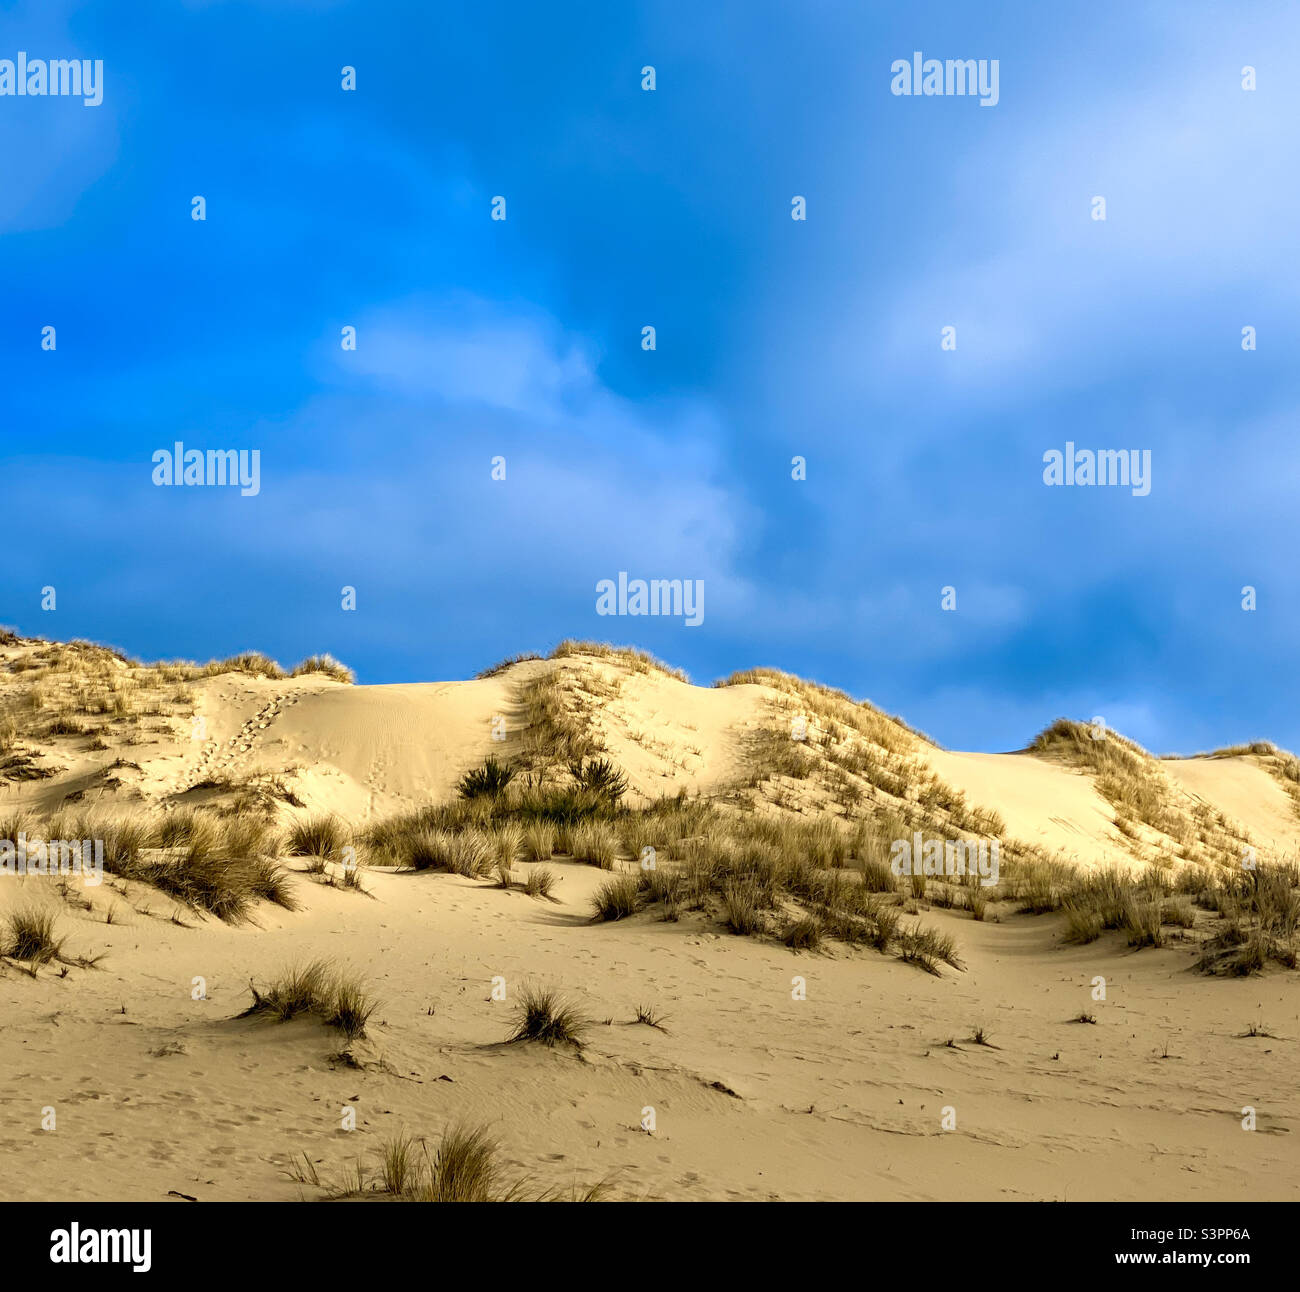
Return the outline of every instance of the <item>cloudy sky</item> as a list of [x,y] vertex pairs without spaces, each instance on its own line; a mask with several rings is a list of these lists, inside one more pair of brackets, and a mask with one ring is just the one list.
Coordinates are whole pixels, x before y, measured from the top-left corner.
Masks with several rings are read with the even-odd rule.
[[[954,748],[1014,749],[1055,716],[1094,717],[1163,752],[1265,737],[1298,747],[1297,405],[1300,400],[1300,16],[1291,4],[1097,3],[1085,5],[914,3],[625,2],[136,0],[130,4],[0,3],[0,57],[103,59],[104,101],[0,96],[1,431],[10,532],[0,573],[0,619],[29,633],[110,641],[142,657],[210,656],[259,647],[287,662],[329,649],[370,682],[462,678],[500,657],[579,635],[644,646],[703,681],[755,664],[782,667],[875,700]],[[191,447],[260,449],[262,492],[153,486],[152,453],[179,440]],[[704,580],[705,622],[596,615],[595,583],[618,575]],[[1151,451],[1151,492],[1044,486],[1043,453],[1066,445]],[[923,56],[999,60],[1000,101],[891,95],[891,63]]]

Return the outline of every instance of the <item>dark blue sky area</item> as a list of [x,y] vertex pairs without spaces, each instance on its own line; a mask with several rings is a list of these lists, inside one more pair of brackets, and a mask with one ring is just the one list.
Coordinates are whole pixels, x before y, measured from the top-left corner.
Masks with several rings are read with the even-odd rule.
[[[869,697],[956,748],[1017,748],[1055,716],[1100,717],[1153,748],[1188,750],[1263,736],[1300,746],[1294,649],[1300,617],[1295,538],[1300,321],[1300,20],[1292,5],[860,3],[352,3],[42,2],[0,4],[0,57],[103,59],[105,101],[0,96],[1,434],[10,531],[0,572],[0,618],[29,633],[110,641],[148,659],[263,649],[287,661],[329,649],[371,682],[464,677],[499,657],[576,636],[637,643],[706,681],[752,664],[780,666]],[[154,487],[151,456],[174,443],[260,450],[261,493]],[[1066,445],[1151,451],[1151,492],[1044,486],[1043,453]],[[596,581],[631,576],[704,580],[705,621],[597,616]],[[891,95],[891,62],[924,56],[999,60],[1000,101]],[[339,609],[343,585],[357,588],[356,612]]]

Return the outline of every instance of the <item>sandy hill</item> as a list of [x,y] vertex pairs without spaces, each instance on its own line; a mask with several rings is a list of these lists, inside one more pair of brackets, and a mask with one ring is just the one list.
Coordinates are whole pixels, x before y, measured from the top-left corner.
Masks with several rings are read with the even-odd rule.
[[627,774],[634,802],[675,794],[757,797],[781,809],[849,821],[867,805],[919,799],[927,782],[946,786],[972,810],[1001,818],[996,833],[1089,866],[1151,860],[1161,852],[1181,860],[1235,859],[1242,845],[1279,857],[1300,851],[1300,787],[1293,759],[1266,746],[1224,756],[1135,760],[1135,775],[1154,788],[1140,811],[1104,780],[1105,770],[1051,745],[1008,754],[948,752],[870,705],[775,672],[758,670],[703,688],[633,652],[570,648],[554,659],[521,661],[477,680],[359,687],[322,672],[275,678],[262,656],[210,676],[189,665],[140,666],[99,648],[17,640],[0,648],[0,698],[9,732],[0,761],[0,802],[47,812],[69,804],[170,806],[216,803],[261,784],[281,787],[287,811],[330,811],[356,823],[453,796],[461,775],[488,756],[513,758],[531,741],[556,742],[556,717],[529,711],[529,696],[542,687],[557,696],[563,737],[608,755]]
[[[874,706],[769,669],[702,688],[641,653],[576,642],[462,682],[361,686],[327,656],[288,675],[259,655],[211,664],[142,664],[100,647],[0,636],[0,839],[101,838],[109,873],[98,887],[47,875],[0,875],[0,1063],[17,1078],[0,1091],[0,1141],[15,1198],[380,1196],[384,1145],[473,1124],[499,1142],[499,1170],[560,1191],[601,1180],[616,1198],[1296,1197],[1300,1172],[1285,1140],[1300,1114],[1293,1080],[1300,1026],[1296,965],[1300,775],[1293,757],[1265,743],[1187,759],[1157,759],[1118,735],[1059,720],[1015,754],[949,752]],[[998,840],[1003,864],[995,881],[891,873],[892,847],[918,833],[926,840]],[[506,1044],[528,986],[541,984],[569,1000],[590,1024],[578,1044]],[[329,968],[288,1008],[285,973],[319,960]],[[356,982],[370,1009],[344,1008],[334,978]],[[57,1109],[57,1131],[40,1129],[44,1104]],[[1240,1127],[1245,1106],[1257,1109],[1256,1134]]]

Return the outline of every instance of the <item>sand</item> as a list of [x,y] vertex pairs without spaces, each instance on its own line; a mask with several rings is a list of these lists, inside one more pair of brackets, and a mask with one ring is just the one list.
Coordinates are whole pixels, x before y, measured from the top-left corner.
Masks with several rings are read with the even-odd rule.
[[[489,1126],[509,1168],[549,1188],[605,1180],[616,1199],[1294,1199],[1300,1196],[1300,1160],[1290,1136],[1300,1123],[1300,975],[1276,970],[1234,981],[1193,974],[1187,947],[1133,952],[1113,933],[1086,947],[1064,947],[1059,915],[977,924],[966,913],[932,910],[926,920],[956,934],[965,969],[930,976],[896,959],[840,947],[800,955],[775,942],[734,937],[701,920],[590,923],[588,901],[605,874],[561,859],[555,903],[452,875],[370,871],[362,895],[298,877],[299,911],[259,905],[254,923],[232,926],[192,912],[173,924],[174,903],[143,884],[90,892],[93,909],[62,914],[70,952],[104,955],[96,968],[28,976],[10,965],[0,975],[0,1148],[7,1199],[287,1199],[324,1197],[325,1189],[292,1178],[305,1153],[328,1183],[401,1130],[431,1140],[460,1119]],[[140,766],[112,797],[133,808],[203,799],[193,782],[283,768],[307,809],[327,808],[356,823],[452,794],[457,777],[494,750],[493,717],[511,715],[515,683],[539,662],[482,681],[351,687],[319,677],[278,681],[224,675],[195,684],[207,741],[183,727],[154,745],[114,751]],[[719,792],[743,770],[745,739],[774,700],[767,687],[697,688],[661,674],[632,673],[594,709],[609,748],[642,799],[677,790]],[[1004,815],[1009,832],[1095,865],[1124,849],[1088,776],[1027,756],[924,752],[941,776]],[[381,1004],[346,1062],[336,1033],[307,1018],[283,1024],[236,1016],[250,1003],[249,986],[290,962],[325,954],[359,971]],[[1198,759],[1164,764],[1179,785],[1289,848],[1300,833],[1286,795],[1249,759]],[[597,1021],[582,1052],[506,1045],[512,1001],[525,980],[560,986]],[[0,809],[51,805],[89,773],[67,756],[62,777],[0,789]],[[42,894],[44,879],[0,878],[0,912]],[[664,1015],[664,1031],[630,1021],[643,1003]],[[505,979],[507,1001],[491,999],[495,978]],[[40,1128],[45,1107],[55,1109],[56,1130]],[[1242,1130],[1244,1108],[1255,1109],[1256,1130]],[[982,1025],[991,1045],[969,1040]]]

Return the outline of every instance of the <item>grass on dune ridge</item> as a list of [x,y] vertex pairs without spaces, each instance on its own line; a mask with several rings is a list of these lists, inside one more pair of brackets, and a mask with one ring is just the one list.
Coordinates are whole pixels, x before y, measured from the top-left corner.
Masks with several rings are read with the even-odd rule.
[[[512,688],[518,708],[507,756],[468,771],[456,799],[399,814],[354,831],[338,818],[300,815],[283,831],[274,824],[275,795],[258,797],[259,811],[190,809],[127,818],[60,812],[42,823],[23,816],[0,822],[0,837],[103,838],[108,872],[154,886],[186,905],[231,921],[247,919],[258,900],[293,909],[296,903],[282,855],[335,862],[351,844],[367,863],[451,872],[546,897],[555,885],[555,870],[515,883],[512,867],[566,857],[612,872],[593,901],[595,916],[615,923],[651,909],[670,922],[694,913],[740,935],[778,938],[803,951],[835,941],[892,950],[927,967],[958,959],[942,939],[927,941],[906,921],[923,907],[957,910],[980,920],[1015,912],[1063,912],[1069,938],[1087,941],[1113,930],[1141,945],[1161,945],[1195,932],[1207,937],[1206,968],[1225,971],[1295,958],[1294,867],[1267,865],[1246,873],[1237,865],[1246,837],[1223,816],[1174,792],[1155,759],[1115,732],[1098,741],[1084,725],[1060,720],[1039,735],[1032,752],[1086,768],[1152,862],[1146,871],[1102,878],[1008,839],[998,814],[969,804],[920,762],[924,737],[869,704],[769,669],[736,674],[717,685],[764,685],[775,694],[770,723],[755,735],[750,781],[713,800],[678,795],[628,806],[628,779],[610,758],[591,719],[594,705],[618,691],[620,670],[685,678],[642,651],[565,641],[550,660],[594,659],[620,665],[611,671],[533,670]],[[23,681],[25,712],[77,739],[88,721],[124,719],[143,702],[163,704],[122,653],[78,642],[61,645],[20,639],[25,648],[0,676]],[[919,831],[927,838],[1001,838],[1003,876],[995,889],[916,878],[900,883],[889,869],[890,845]],[[21,738],[8,689],[0,697],[0,757]],[[273,675],[265,656],[249,653],[215,665],[189,666],[207,676],[216,667]],[[192,672],[161,664],[152,678],[181,703]],[[1216,752],[1276,761],[1280,780],[1297,760],[1269,745]],[[328,656],[303,664],[328,671]]]

